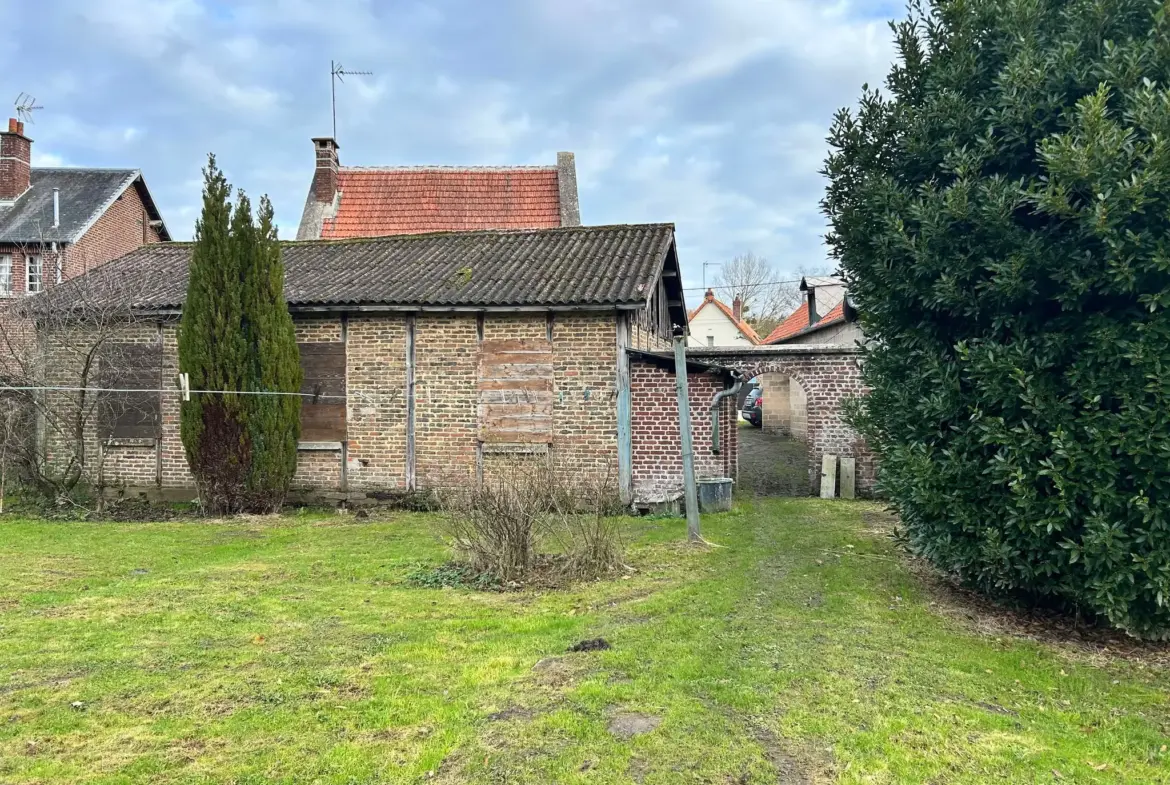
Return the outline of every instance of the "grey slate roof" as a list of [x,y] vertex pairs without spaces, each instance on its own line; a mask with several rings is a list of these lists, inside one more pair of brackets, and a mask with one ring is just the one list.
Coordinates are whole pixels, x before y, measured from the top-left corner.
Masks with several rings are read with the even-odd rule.
[[[31,187],[9,207],[0,206],[0,243],[76,242],[119,196],[141,178],[140,170],[134,169],[53,168],[32,168],[31,173]],[[53,230],[53,208],[52,195],[54,187],[59,189],[60,227]],[[157,211],[143,185],[143,197],[154,218],[158,218]]]
[[[285,297],[293,308],[319,306],[487,307],[506,306],[630,306],[645,303],[666,266],[678,273],[672,223],[526,230],[501,230],[404,235],[379,238],[284,242]],[[186,291],[192,243],[164,243],[145,246],[49,291],[54,296],[92,297],[94,292],[114,293],[120,304],[139,310],[169,310],[181,307]],[[678,275],[671,278],[676,311],[683,307]]]

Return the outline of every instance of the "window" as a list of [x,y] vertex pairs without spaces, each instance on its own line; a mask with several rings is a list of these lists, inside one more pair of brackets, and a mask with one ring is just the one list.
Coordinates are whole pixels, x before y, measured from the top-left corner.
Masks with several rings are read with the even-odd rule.
[[342,342],[307,342],[298,344],[303,380],[300,392],[306,396],[302,398],[301,415],[301,442],[340,442],[346,440],[346,428],[347,408],[345,398],[346,394],[346,344]]
[[96,414],[98,436],[103,439],[158,439],[161,426],[161,399],[162,343],[140,344],[105,343],[98,350],[98,382],[103,391],[98,394]]
[[55,284],[61,284],[63,281],[63,262],[62,253],[57,253],[55,261],[55,267],[56,271],[55,280]]
[[7,295],[12,293],[12,257],[9,255],[0,255],[0,295]]
[[552,344],[549,340],[531,339],[485,340],[481,342],[478,388],[479,440],[492,445],[530,446],[551,444],[553,440],[554,373]]
[[707,343],[708,347],[715,347],[715,339],[713,335],[707,335]]
[[27,293],[32,294],[40,292],[43,284],[42,273],[42,258],[38,255],[31,255],[26,258],[27,282]]

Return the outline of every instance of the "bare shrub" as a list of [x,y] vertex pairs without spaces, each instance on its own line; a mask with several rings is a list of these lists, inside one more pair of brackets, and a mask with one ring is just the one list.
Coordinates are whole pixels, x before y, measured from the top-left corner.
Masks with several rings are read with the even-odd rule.
[[550,457],[525,455],[494,462],[490,478],[461,487],[452,487],[438,494],[446,532],[458,559],[476,573],[490,573],[505,583],[521,582],[538,574],[557,579],[600,577],[621,569],[624,550],[617,521],[612,517],[622,511],[615,485],[608,476],[601,478],[562,468]]

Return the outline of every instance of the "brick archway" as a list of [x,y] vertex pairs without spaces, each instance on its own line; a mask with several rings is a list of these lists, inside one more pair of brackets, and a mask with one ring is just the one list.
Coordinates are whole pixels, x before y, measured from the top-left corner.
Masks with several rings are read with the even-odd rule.
[[860,352],[857,348],[823,345],[748,346],[742,349],[697,347],[686,350],[689,358],[734,369],[747,379],[769,373],[784,374],[797,382],[806,393],[809,490],[818,491],[822,457],[826,454],[853,457],[857,460],[857,491],[868,496],[873,490],[876,468],[873,454],[863,440],[844,422],[842,408],[843,401],[864,394],[859,365]]

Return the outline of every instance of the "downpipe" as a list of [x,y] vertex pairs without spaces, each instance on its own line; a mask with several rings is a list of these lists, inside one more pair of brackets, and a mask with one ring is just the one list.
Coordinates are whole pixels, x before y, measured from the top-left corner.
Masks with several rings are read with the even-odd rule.
[[719,407],[723,399],[737,395],[743,385],[744,379],[740,373],[733,370],[732,374],[735,381],[733,386],[716,394],[713,399],[710,408],[712,420],[712,454],[720,454],[720,440]]

